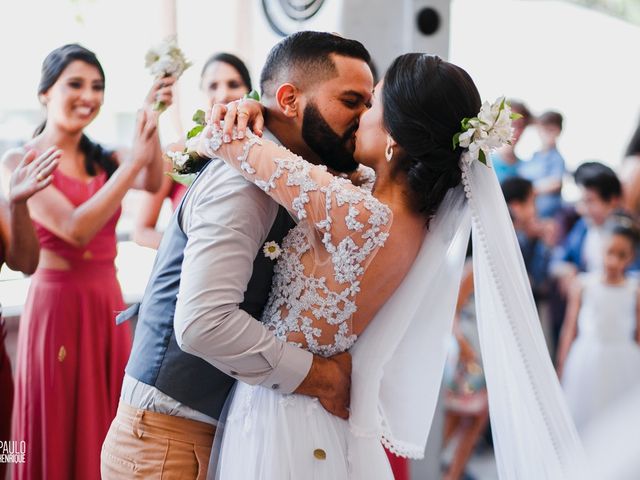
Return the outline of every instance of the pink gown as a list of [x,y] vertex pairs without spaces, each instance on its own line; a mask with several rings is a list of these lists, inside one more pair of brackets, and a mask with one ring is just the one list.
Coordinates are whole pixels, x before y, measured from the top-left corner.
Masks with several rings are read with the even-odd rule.
[[[0,441],[10,440],[11,417],[13,398],[13,386],[11,366],[8,354],[6,350],[4,341],[6,333],[1,314],[1,304],[0,307]],[[0,480],[4,480],[7,467],[7,463],[0,462]],[[0,267],[2,264],[2,259],[4,259],[4,252],[2,243],[0,241]]]
[[[115,227],[120,214],[119,210],[84,248],[77,248],[64,241],[41,225],[35,224],[41,247],[55,252],[70,263],[70,270],[38,269],[32,279],[19,329],[13,417],[13,440],[26,440],[26,463],[13,465],[13,479],[88,480],[100,478],[100,453],[102,444],[117,408],[125,366],[130,352],[131,336],[128,324],[116,326],[114,318],[117,312],[125,308],[115,269],[116,241]],[[100,173],[88,183],[55,172],[53,184],[76,206],[82,204],[99,190],[107,180],[106,174]]]

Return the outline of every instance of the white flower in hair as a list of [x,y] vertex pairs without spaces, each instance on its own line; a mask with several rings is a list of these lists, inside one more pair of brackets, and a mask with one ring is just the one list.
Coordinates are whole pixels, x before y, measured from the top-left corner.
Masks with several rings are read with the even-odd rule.
[[466,118],[461,121],[462,131],[455,134],[453,138],[453,148],[460,146],[468,149],[471,160],[478,160],[486,165],[488,156],[490,152],[506,144],[510,144],[513,135],[512,120],[519,118],[522,115],[512,113],[511,109],[504,97],[499,97],[494,103],[484,102],[477,117]]

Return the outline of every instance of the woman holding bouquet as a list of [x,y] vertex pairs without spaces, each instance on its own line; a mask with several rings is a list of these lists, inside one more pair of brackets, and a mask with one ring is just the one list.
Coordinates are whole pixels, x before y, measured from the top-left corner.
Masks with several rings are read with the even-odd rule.
[[[205,95],[209,109],[216,103],[228,103],[241,98],[253,89],[249,72],[243,61],[231,53],[219,53],[211,56],[205,63],[201,72],[200,88]],[[139,211],[134,233],[134,239],[139,245],[157,249],[162,238],[162,233],[155,228],[165,198],[169,198],[175,210],[186,190],[186,186],[173,180],[168,176],[164,176],[161,188],[155,193],[146,195]],[[180,150],[185,146],[181,143],[175,146]]]
[[[133,187],[153,191],[160,187],[162,168],[157,128],[157,113],[151,109],[156,100],[171,104],[173,78],[160,79],[153,85],[138,118],[134,143],[129,159],[108,151],[90,140],[83,132],[98,114],[104,99],[105,75],[94,53],[76,44],[70,44],[53,50],[44,60],[38,94],[47,111],[46,119],[26,147],[41,153],[50,149],[59,153],[59,164],[50,187],[34,195],[28,203],[41,246],[40,261],[31,283],[19,330],[12,439],[26,442],[26,463],[14,464],[13,479],[99,479],[101,445],[115,412],[131,339],[128,325],[115,326],[114,316],[124,305],[115,270],[116,240],[115,229],[124,195]],[[7,153],[2,162],[3,170],[12,172],[25,152],[14,150]]]

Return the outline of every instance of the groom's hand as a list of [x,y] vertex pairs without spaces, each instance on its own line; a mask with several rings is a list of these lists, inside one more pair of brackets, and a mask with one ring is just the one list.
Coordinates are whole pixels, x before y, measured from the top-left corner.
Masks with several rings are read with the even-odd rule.
[[302,394],[318,398],[322,406],[332,414],[344,419],[348,419],[349,413],[351,374],[351,356],[347,351],[332,357],[326,358],[315,355],[309,373],[295,393]]

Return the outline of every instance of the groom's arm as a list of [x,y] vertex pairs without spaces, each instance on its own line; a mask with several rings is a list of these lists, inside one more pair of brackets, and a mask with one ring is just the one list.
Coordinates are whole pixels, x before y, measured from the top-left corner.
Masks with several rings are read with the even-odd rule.
[[220,164],[207,169],[183,207],[182,226],[188,238],[185,250],[174,321],[177,342],[183,350],[204,359],[225,373],[249,384],[258,384],[287,393],[293,392],[309,373],[313,354],[278,340],[265,326],[239,307],[252,274],[253,262],[273,223],[278,206],[258,190]]
[[245,383],[260,385],[286,393],[294,392],[319,397],[328,410],[343,417],[347,408],[350,376],[350,357],[333,360],[324,359],[280,340],[260,322],[239,307],[250,279],[256,252],[260,251],[277,213],[277,205],[256,187],[221,163],[209,167],[192,190],[183,208],[182,227],[189,238],[184,253],[181,278],[174,320],[176,339],[182,349],[207,361],[225,373]]

